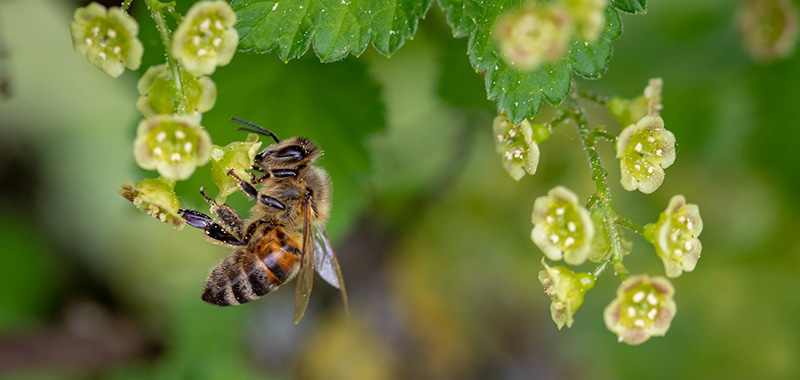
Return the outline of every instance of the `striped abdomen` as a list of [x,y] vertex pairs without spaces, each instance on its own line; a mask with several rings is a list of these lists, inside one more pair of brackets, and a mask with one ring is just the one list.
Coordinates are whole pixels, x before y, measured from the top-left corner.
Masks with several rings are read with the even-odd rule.
[[247,246],[238,249],[219,264],[211,273],[207,281],[202,300],[209,303],[224,306],[230,306],[242,304],[256,299],[270,292],[285,282],[291,280],[300,269],[302,236],[301,234],[284,230],[283,228],[265,225],[256,232]]

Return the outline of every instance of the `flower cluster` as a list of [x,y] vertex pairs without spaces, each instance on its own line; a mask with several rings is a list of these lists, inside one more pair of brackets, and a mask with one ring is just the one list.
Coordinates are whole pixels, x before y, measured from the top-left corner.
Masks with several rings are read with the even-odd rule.
[[246,142],[234,142],[222,147],[214,145],[211,152],[211,179],[220,190],[219,194],[216,198],[216,202],[220,204],[225,203],[227,196],[237,191],[240,184],[227,173],[232,169],[240,178],[244,178],[248,175],[246,171],[252,167],[254,159],[262,143],[258,141],[258,135],[249,133]]
[[138,37],[139,26],[134,19],[116,6],[108,9],[97,3],[91,3],[87,6],[76,10],[74,14],[74,19],[70,25],[73,45],[76,52],[87,55],[89,62],[103,71],[110,76],[115,78],[121,75],[126,67],[131,70],[139,69],[143,52],[143,47]]
[[581,305],[584,299],[585,292],[592,288],[595,284],[595,280],[593,276],[587,273],[576,273],[563,266],[551,267],[542,260],[543,270],[540,271],[538,277],[540,282],[544,288],[545,293],[551,300],[551,317],[560,330],[564,325],[571,327],[573,323],[573,316]]
[[122,184],[119,193],[141,210],[165,223],[171,224],[175,229],[181,229],[185,223],[184,219],[179,215],[179,201],[174,191],[175,182],[164,178],[159,178],[155,179],[145,179],[134,185],[130,181]]
[[197,75],[206,75],[211,74],[215,71],[217,66],[225,66],[230,62],[236,50],[239,40],[238,33],[233,27],[236,22],[236,15],[226,1],[216,0],[218,1],[201,1],[194,4],[187,13],[183,21],[176,29],[172,46],[172,53],[186,70]]
[[664,182],[664,170],[673,164],[676,156],[675,149],[675,137],[671,132],[665,129],[663,119],[659,116],[646,116],[634,125],[630,125],[623,130],[617,140],[617,151],[616,156],[620,161],[622,187],[629,191],[639,190],[643,193],[648,194],[653,192]]
[[673,299],[675,291],[669,280],[663,277],[651,278],[645,274],[627,277],[616,291],[617,297],[605,308],[604,318],[607,328],[618,336],[618,340],[632,345],[637,345],[646,341],[652,336],[663,336],[668,330],[672,320],[677,311],[677,306]]
[[541,142],[545,140],[549,137],[549,130],[541,124],[531,125],[526,119],[516,127],[505,115],[500,115],[494,119],[493,128],[495,136],[495,144],[497,153],[501,155],[504,168],[514,180],[519,180],[524,176],[526,172],[531,175],[535,174],[539,161],[540,151],[537,142]]
[[550,260],[563,260],[570,265],[579,265],[586,261],[596,233],[589,213],[585,208],[578,204],[578,198],[575,193],[563,186],[557,186],[549,191],[547,195],[536,199],[533,207],[532,220],[534,227],[531,233],[531,239],[544,253]]
[[675,194],[671,199],[667,208],[660,216],[657,222],[646,226],[644,232],[645,239],[655,246],[658,256],[662,259],[667,276],[672,278],[680,276],[683,271],[689,272],[694,270],[701,253],[702,245],[698,238],[702,232],[703,224],[697,204],[686,204],[684,196]]
[[134,142],[134,157],[137,164],[141,167],[148,170],[156,169],[163,176],[172,180],[184,180],[190,177],[197,167],[203,165],[208,162],[211,149],[211,139],[207,132],[198,124],[193,117],[185,116],[170,116],[158,115],[141,121],[137,130],[137,136]]
[[[166,64],[150,67],[138,83],[138,89],[140,96],[137,102],[137,107],[145,117],[157,115],[168,115],[173,114],[179,101],[172,75]],[[182,69],[182,85],[184,93],[187,111],[191,115],[200,118],[201,114],[211,109],[216,101],[216,85],[208,76],[195,76]]]

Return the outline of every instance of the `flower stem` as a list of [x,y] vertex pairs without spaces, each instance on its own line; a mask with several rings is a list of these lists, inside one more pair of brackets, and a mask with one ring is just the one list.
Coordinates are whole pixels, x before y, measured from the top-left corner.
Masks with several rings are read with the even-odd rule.
[[127,9],[128,10],[130,5],[132,1],[133,0],[124,0],[122,4],[121,5],[121,9],[122,11],[127,13]]
[[547,122],[543,125],[546,125],[551,133],[552,133],[553,128],[566,121],[572,118],[572,115],[568,112],[559,111],[558,115],[548,122]]
[[576,87],[577,96],[578,95],[584,98],[595,102],[603,106],[607,106],[609,101],[606,97],[599,95],[593,93],[583,88]]
[[168,69],[170,70],[174,86],[177,92],[178,103],[173,111],[177,114],[187,114],[186,98],[183,84],[180,65],[172,54],[171,43],[171,33],[167,25],[163,12],[164,4],[157,0],[146,0],[147,5],[153,19],[160,34],[162,42],[164,46]]
[[[596,186],[596,196],[598,199],[597,205],[603,210],[603,221],[606,227],[611,247],[612,254],[610,258],[596,269],[594,273],[595,277],[599,276],[611,262],[617,263],[621,262],[623,254],[622,243],[622,239],[615,222],[618,218],[613,208],[610,195],[610,191],[607,180],[608,174],[604,168],[598,151],[596,145],[597,137],[593,135],[592,131],[589,126],[584,113],[574,93],[567,98],[567,107],[572,111],[574,120],[577,126],[581,142],[586,153],[592,173],[592,177]],[[620,275],[624,280],[624,275]]]
[[644,228],[633,222],[630,219],[622,217],[617,217],[615,221],[616,224],[627,228],[637,233],[642,236],[644,236]]

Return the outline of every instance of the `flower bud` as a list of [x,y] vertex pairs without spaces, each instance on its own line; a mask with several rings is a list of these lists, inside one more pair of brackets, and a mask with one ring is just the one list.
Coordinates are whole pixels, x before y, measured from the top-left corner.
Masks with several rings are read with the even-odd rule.
[[577,311],[583,302],[585,292],[592,288],[595,283],[594,277],[587,273],[576,273],[565,267],[561,266],[551,267],[547,265],[543,258],[542,262],[543,270],[540,271],[538,277],[541,284],[543,285],[545,293],[551,300],[551,317],[560,330],[564,325],[571,327],[573,323],[573,316]]
[[[534,139],[534,129],[528,121],[524,120],[519,126],[515,126],[504,114],[495,118],[493,128],[496,139],[495,141],[497,153],[501,155],[504,168],[514,180],[519,180],[524,176],[526,172],[531,175],[535,174],[538,164],[540,155],[539,147]],[[537,127],[537,131],[541,136],[541,129]]]

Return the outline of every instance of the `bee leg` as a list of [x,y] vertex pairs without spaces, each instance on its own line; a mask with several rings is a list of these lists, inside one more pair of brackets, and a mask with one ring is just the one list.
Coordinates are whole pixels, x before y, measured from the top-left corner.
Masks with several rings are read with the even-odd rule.
[[244,227],[243,220],[235,210],[228,206],[223,204],[222,205],[218,204],[212,199],[205,194],[205,189],[201,187],[200,192],[203,197],[210,206],[211,213],[215,215],[220,222],[231,235],[239,237],[242,236],[242,231]]
[[196,228],[204,230],[205,235],[215,240],[232,245],[245,245],[248,239],[240,239],[225,230],[225,228],[219,224],[215,222],[213,218],[200,212],[186,209],[180,209],[179,212],[189,225]]
[[280,210],[285,210],[286,206],[276,198],[263,194],[259,194],[257,190],[250,184],[243,180],[231,169],[227,174],[237,180],[240,184],[240,188],[245,194],[263,204]]
[[257,200],[258,198],[258,193],[257,189],[247,182],[242,179],[231,169],[226,173],[232,177],[239,182],[241,191],[252,199]]
[[252,183],[255,184],[253,185],[258,184],[269,178],[270,178],[270,173],[268,172],[263,173],[263,174],[256,178],[252,178]]

